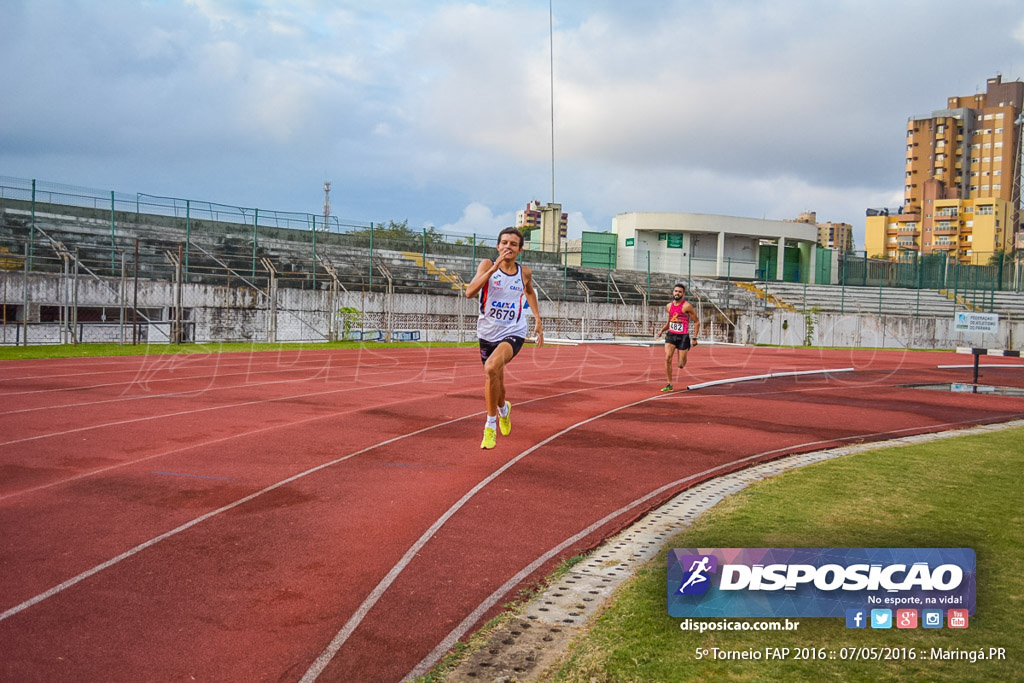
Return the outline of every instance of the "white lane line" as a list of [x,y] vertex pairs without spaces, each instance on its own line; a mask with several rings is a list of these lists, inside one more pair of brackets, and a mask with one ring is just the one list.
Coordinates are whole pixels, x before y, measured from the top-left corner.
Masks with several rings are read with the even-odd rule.
[[[657,395],[615,408],[575,424],[551,436],[516,456],[479,483],[452,506],[428,528],[399,561],[378,584],[300,679],[300,683],[310,683],[316,680],[373,607],[424,545],[436,534],[439,529],[473,497],[488,484],[512,466],[531,453],[563,435],[579,427],[619,411],[651,401],[665,398],[665,396]],[[815,372],[830,372],[826,371],[800,371],[805,374]],[[747,378],[740,378],[736,381],[743,381]]]
[[[423,433],[483,414],[483,410],[448,420],[382,441],[331,461],[315,466],[210,512],[204,514],[176,528],[138,545],[119,555],[77,575],[54,587],[0,613],[1,622],[124,560],[129,558],[162,541],[172,537],[224,512],[228,511],[283,486],[367,452]],[[596,389],[619,387],[637,382],[631,381],[592,387],[588,387],[537,398],[520,401],[518,406]]]
[[[472,498],[488,484],[508,469],[531,453],[577,428],[616,412],[648,402],[665,398],[663,395],[655,395],[610,410],[572,425],[520,453],[475,486],[436,520],[431,526],[409,549],[399,561],[378,584],[300,679],[300,683],[311,683],[319,676],[373,607],[425,544],[436,534],[438,530]],[[734,464],[726,463],[711,471]],[[748,458],[735,462],[745,462]],[[772,393],[788,393],[781,391]]]
[[[7,446],[110,427],[114,427],[201,413],[291,400],[305,398],[323,396],[357,390],[361,387],[349,387],[321,392],[313,392],[269,399],[262,399],[187,410],[103,423],[16,439],[0,443],[0,447]],[[406,380],[382,385],[378,385],[374,388],[407,384]]]
[[[264,427],[222,437],[199,443],[191,444],[112,465],[34,487],[0,495],[0,501],[105,473],[117,469],[141,463],[152,459],[245,437],[264,432],[292,427],[314,421],[358,412],[367,408],[382,407],[412,401],[423,400],[428,397],[419,396],[388,403],[365,406],[350,410],[338,411],[269,427]],[[335,390],[338,392],[363,390],[367,391],[408,383],[408,379],[399,383],[388,383]],[[598,389],[645,381],[645,378],[626,382],[586,387],[566,393],[573,393],[591,388]],[[549,368],[521,371],[520,376],[531,372],[546,372]],[[542,397],[519,402],[520,404],[529,403],[549,397]],[[555,397],[565,394],[556,394],[550,397]]]
[[[80,407],[130,401],[191,396],[219,391],[237,391],[277,385],[310,382],[329,381],[325,378],[314,376],[295,379],[278,380],[222,386],[206,386],[200,389],[164,393],[129,396],[122,396],[115,398],[64,404],[54,404],[0,412],[0,416],[47,410]],[[112,383],[108,385],[94,385],[86,387],[73,387],[23,393],[43,393],[47,392],[85,390],[132,383]],[[196,379],[221,379],[230,375],[195,375],[195,376],[161,380],[151,380],[146,383],[189,380]],[[398,372],[405,373],[406,381],[410,381],[407,371],[400,368],[391,367],[385,370],[363,373],[371,377]],[[454,366],[436,369],[440,371],[455,370],[458,365],[472,366],[472,361],[465,361]],[[358,381],[350,378],[337,377],[333,382]],[[250,375],[263,373],[232,373],[236,375]],[[16,394],[3,394],[1,398]],[[411,381],[416,381],[414,376]]]
[[[106,363],[117,367],[109,369],[84,372],[66,372],[59,374],[39,374],[8,377],[0,376],[0,382],[40,379],[54,379],[70,377],[132,373],[137,375],[141,371],[148,373],[171,371],[183,367],[191,369],[253,367],[252,356],[256,355],[261,363],[256,367],[276,365],[280,370],[303,364],[332,364],[361,354],[359,349],[339,349],[336,356],[334,351],[322,358],[297,359],[293,361],[273,361],[270,356],[278,352],[255,352],[242,356],[236,352],[200,354],[171,354],[160,356],[123,356],[127,360],[143,359],[141,363]],[[59,363],[62,359],[53,359],[47,363],[34,366],[19,365],[16,370],[53,370],[57,364],[64,369],[75,369],[73,364]],[[443,347],[432,351],[427,349],[424,358],[449,355],[456,357],[468,347]],[[392,359],[392,365],[401,361]],[[212,363],[202,364],[212,359]]]
[[406,552],[402,557],[381,580],[300,679],[300,683],[310,683],[317,679],[368,613],[423,547],[468,501],[499,476],[531,453],[577,428],[619,411],[642,404],[660,397],[651,396],[632,403],[620,406],[574,424],[545,439],[517,455],[482,480],[466,493],[433,523]]
[[[338,411],[328,414],[305,418],[282,424],[267,426],[206,441],[183,446],[82,473],[73,476],[5,494],[0,495],[0,502],[23,495],[70,483],[78,480],[95,476],[114,470],[142,463],[153,459],[214,445],[267,432],[294,427],[316,421],[333,418],[366,410],[366,405],[360,407]],[[421,399],[421,397],[413,397],[385,403],[374,404],[374,408],[391,406]]]
[[415,435],[465,419],[473,415],[469,415],[437,424],[383,441],[347,455],[306,470],[196,518],[169,531],[140,544],[117,556],[81,573],[74,577],[7,610],[0,614],[1,622],[124,560],[129,558],[156,544],[191,528],[207,520],[253,500],[258,497],[312,474],[345,461],[358,455]]
[[[0,447],[13,445],[99,429],[196,414],[206,412],[288,401],[305,398],[325,396],[354,391],[366,391],[377,388],[408,384],[416,378],[405,375],[402,381],[372,385],[371,387],[361,386],[339,388],[325,391],[313,392],[212,406],[194,409],[108,422],[53,432],[1,442]],[[579,367],[578,361],[561,367],[570,368]],[[547,367],[533,372],[550,372],[552,368]],[[520,376],[529,373],[531,369],[526,369],[516,374]]]
[[[186,368],[192,370],[198,370],[236,367],[240,368],[253,365],[240,359],[221,360],[215,359],[211,364],[202,364],[198,361],[204,362],[210,358],[198,358],[188,355],[172,355],[156,361],[139,363],[109,369],[84,372],[67,372],[56,374],[47,374],[43,373],[0,378],[1,382],[60,379],[98,375],[113,375],[130,373],[136,376],[140,374],[153,374],[163,372],[172,372],[178,369]],[[312,359],[297,361],[286,366],[278,365],[278,369],[286,369],[290,366],[305,364],[318,364],[331,363],[331,358],[325,359]],[[39,370],[53,369],[53,366],[38,366]],[[37,369],[21,367],[17,369]],[[273,364],[264,362],[264,366]]]
[[[264,370],[247,370],[239,372],[219,372],[173,377],[139,379],[137,375],[132,380],[97,384],[11,392],[0,392],[0,398],[15,396],[87,390],[120,386],[143,385],[147,386],[159,383],[187,381],[197,379],[207,379],[211,381],[224,378],[268,374],[281,374],[297,372],[316,372],[310,376],[295,380],[278,380],[273,382],[240,384],[227,387],[213,387],[214,389],[237,388],[298,381],[329,380],[325,372],[335,372],[342,374],[351,369],[357,374],[364,371],[382,368],[384,372],[401,370],[395,363],[379,364],[362,364],[342,365],[328,363],[319,367],[301,368],[284,368],[280,367]],[[452,362],[471,365],[473,361],[458,357],[442,359],[434,358],[425,359],[424,369],[429,371],[431,362]],[[218,369],[222,366],[213,365],[205,367],[188,366],[189,370]],[[51,375],[20,378],[26,380],[49,380]],[[89,373],[93,374],[112,374],[110,373]]]
[[[310,683],[323,673],[331,661],[369,612],[423,547],[436,535],[437,531],[487,485],[525,457],[558,438],[577,428],[613,414],[662,397],[657,394],[618,407],[569,426],[527,449],[490,474],[474,486],[460,499],[439,517],[434,522],[398,561],[356,610],[338,633],[300,679],[301,683]],[[731,464],[727,462],[722,468]]]
[[[916,430],[921,427],[913,427],[796,444],[755,454],[742,459],[723,464],[683,478],[657,488],[611,513],[553,547],[526,566],[497,589],[468,615],[425,657],[402,680],[407,681],[423,675],[496,604],[525,579],[558,554],[603,526],[634,509],[654,497],[694,479],[707,476],[725,468],[797,449],[860,439],[893,435]],[[927,426],[927,429],[942,429],[976,423],[972,420],[968,420]],[[885,448],[884,444],[870,444],[872,448]],[[781,391],[772,393],[788,393]],[[1016,418],[1024,416],[1020,413]],[[806,456],[806,452],[799,455]]]

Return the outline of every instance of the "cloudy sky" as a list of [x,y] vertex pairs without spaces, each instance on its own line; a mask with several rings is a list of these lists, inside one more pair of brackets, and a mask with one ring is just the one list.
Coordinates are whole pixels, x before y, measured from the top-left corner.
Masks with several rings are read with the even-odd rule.
[[[142,192],[258,208],[321,213],[323,180],[332,181],[332,214],[355,221],[409,220],[410,226],[432,225],[451,232],[497,234],[530,199],[552,200],[549,1],[300,0],[0,0],[0,175],[130,193]],[[862,247],[864,208],[901,203],[905,120],[944,107],[946,96],[983,91],[986,79],[1000,73],[1006,81],[1024,77],[1024,4],[1016,0],[631,0],[553,0],[555,197],[570,215],[570,237],[584,230],[609,230],[614,214],[630,211],[676,211],[785,219],[813,209],[820,220],[853,223]]]

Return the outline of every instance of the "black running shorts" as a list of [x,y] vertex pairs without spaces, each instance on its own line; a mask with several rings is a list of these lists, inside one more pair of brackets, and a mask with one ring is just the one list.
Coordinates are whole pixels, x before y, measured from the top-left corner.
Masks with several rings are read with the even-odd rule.
[[512,347],[513,353],[513,358],[519,353],[525,341],[523,337],[510,336],[495,342],[489,342],[479,338],[479,342],[481,361],[484,363],[500,344],[507,343]]
[[680,334],[669,332],[666,336],[666,343],[674,346],[679,350],[689,350],[691,347],[691,339],[689,334]]

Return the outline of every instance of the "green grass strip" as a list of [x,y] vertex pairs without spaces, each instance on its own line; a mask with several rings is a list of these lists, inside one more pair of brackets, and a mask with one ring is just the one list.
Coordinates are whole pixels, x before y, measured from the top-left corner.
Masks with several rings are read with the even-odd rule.
[[[552,680],[572,682],[645,681],[752,681],[891,680],[966,681],[1021,680],[1024,661],[1024,571],[1024,427],[986,434],[872,451],[803,468],[757,484],[722,502],[668,544],[665,551],[622,587],[612,605],[600,615],[587,635],[572,646]],[[966,630],[898,630],[846,629],[844,619],[801,619],[797,632],[683,632],[666,611],[666,552],[673,547],[974,547],[977,557],[977,611]],[[780,647],[838,650],[862,646],[904,648],[931,653],[932,648],[990,653],[989,648],[1007,648],[1005,661],[842,661],[838,659],[769,661],[713,661],[695,658],[699,647],[741,651]]]

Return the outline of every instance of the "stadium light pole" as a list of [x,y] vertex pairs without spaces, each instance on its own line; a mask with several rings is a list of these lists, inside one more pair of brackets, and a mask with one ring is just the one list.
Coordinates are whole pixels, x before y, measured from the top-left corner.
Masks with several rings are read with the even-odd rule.
[[555,204],[555,155],[554,102],[553,63],[553,0],[549,0],[549,37],[550,59],[550,72],[549,76],[550,88],[551,122],[551,203]]

